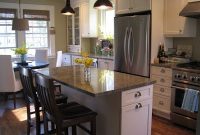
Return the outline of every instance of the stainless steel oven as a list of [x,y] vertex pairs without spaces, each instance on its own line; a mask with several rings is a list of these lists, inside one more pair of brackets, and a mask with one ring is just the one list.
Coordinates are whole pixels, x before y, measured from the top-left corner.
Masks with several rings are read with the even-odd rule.
[[182,125],[191,129],[195,129],[196,127],[197,113],[199,112],[192,112],[182,109],[182,106],[184,97],[186,90],[187,89],[191,89],[199,91],[200,89],[200,84],[198,78],[196,77],[200,75],[199,74],[187,72],[185,71],[173,70],[173,79],[172,88],[172,92],[171,99],[172,97],[171,106],[171,118],[172,122]]

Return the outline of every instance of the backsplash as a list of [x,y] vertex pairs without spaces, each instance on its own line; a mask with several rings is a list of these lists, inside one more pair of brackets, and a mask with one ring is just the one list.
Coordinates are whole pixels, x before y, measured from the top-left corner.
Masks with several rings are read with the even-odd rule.
[[192,38],[174,38],[173,41],[174,48],[177,48],[177,46],[183,45],[183,48],[191,48],[188,46],[192,46],[192,59],[200,61],[200,19],[196,20],[198,21],[197,24],[197,33],[196,37]]

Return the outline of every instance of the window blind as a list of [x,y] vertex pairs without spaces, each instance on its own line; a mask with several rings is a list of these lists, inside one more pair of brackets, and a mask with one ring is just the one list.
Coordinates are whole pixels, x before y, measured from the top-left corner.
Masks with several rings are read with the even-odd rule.
[[17,10],[15,9],[14,9],[0,8],[0,20],[11,20],[16,17]]
[[32,20],[42,20],[49,21],[50,19],[50,15],[49,11],[43,10],[34,10],[24,9],[23,12],[23,16],[25,19]]

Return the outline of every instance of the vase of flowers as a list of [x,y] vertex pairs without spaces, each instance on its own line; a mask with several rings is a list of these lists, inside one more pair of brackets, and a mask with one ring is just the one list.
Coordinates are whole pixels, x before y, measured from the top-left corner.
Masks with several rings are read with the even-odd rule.
[[82,53],[82,58],[77,58],[75,59],[75,63],[79,64],[83,64],[84,66],[84,76],[85,78],[89,78],[90,74],[90,68],[89,68],[92,64],[93,63],[93,59],[88,57],[90,56],[86,53]]
[[26,55],[28,51],[28,49],[27,49],[25,44],[23,44],[23,46],[19,48],[14,49],[13,51],[15,51],[15,54],[19,55],[21,60],[21,63],[26,63]]

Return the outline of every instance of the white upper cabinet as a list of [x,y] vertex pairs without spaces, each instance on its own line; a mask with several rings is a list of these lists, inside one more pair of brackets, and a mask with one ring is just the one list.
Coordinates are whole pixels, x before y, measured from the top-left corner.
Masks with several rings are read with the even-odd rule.
[[116,0],[116,14],[122,14],[127,13],[138,12],[142,11],[151,10],[151,0]]
[[196,35],[196,21],[195,19],[179,16],[180,11],[183,9],[186,4],[187,4],[188,0],[165,0],[164,7],[164,35],[167,37],[195,37]]
[[80,8],[81,12],[80,17],[81,21],[80,19],[81,31],[81,37],[97,37],[97,23],[98,25],[97,18],[97,9],[94,9],[93,7],[95,0],[89,0],[88,2],[84,2],[80,4]]

